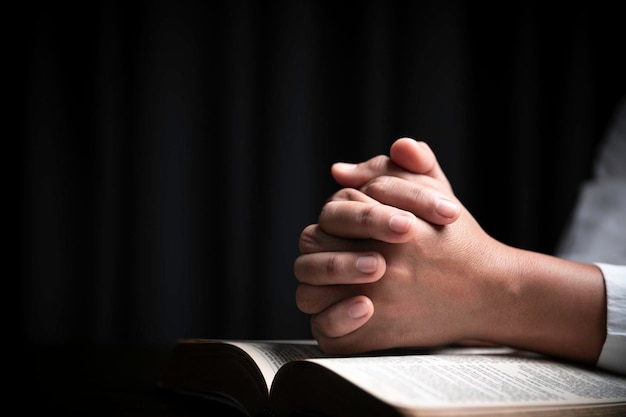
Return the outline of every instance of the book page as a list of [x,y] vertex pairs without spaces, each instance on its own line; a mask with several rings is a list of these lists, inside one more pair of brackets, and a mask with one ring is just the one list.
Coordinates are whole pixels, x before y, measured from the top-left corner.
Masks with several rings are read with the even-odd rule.
[[398,407],[408,408],[469,407],[481,407],[523,405],[562,406],[568,404],[626,401],[626,377],[581,368],[536,357],[497,355],[438,354],[430,355],[311,359],[345,378],[371,394]]
[[269,391],[274,377],[279,368],[288,362],[301,359],[326,357],[319,348],[316,341],[312,340],[276,340],[274,341],[222,341],[238,347],[247,353],[258,365],[262,373]]

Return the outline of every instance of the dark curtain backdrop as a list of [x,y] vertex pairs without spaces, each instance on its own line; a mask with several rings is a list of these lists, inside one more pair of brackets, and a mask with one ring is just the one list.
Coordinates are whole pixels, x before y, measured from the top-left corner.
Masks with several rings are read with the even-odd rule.
[[512,245],[552,253],[575,201],[579,183],[590,176],[594,150],[618,100],[625,94],[624,23],[616,2],[310,1],[156,1],[138,2],[24,3],[16,14],[22,116],[21,266],[19,336],[28,343],[169,346],[180,337],[309,338],[308,318],[295,308],[293,267],[300,231],[315,220],[326,198],[339,188],[329,174],[334,161],[360,161],[385,152],[396,138],[404,135],[428,141],[436,152],[457,193],[490,234]]

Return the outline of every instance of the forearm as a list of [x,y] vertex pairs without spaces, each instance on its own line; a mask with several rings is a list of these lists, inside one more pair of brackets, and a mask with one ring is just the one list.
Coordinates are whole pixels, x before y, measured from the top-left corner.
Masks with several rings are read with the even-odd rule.
[[603,277],[599,268],[593,265],[583,264],[542,254],[515,249],[510,249],[517,265],[509,263],[510,274],[507,278],[508,284],[507,296],[502,298],[495,312],[500,315],[500,327],[496,327],[491,337],[495,342],[591,364],[595,363],[601,351],[606,335],[606,298]]

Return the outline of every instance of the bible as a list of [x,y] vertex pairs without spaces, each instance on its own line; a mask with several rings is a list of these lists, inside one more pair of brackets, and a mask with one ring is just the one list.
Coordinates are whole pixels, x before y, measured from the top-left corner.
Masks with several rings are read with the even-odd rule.
[[339,355],[325,355],[313,340],[234,340],[184,339],[177,342],[160,381],[162,389],[227,403],[249,416],[271,416],[286,417],[291,415],[354,416],[490,416],[501,415],[552,416],[626,415],[626,377],[594,368],[557,360],[536,354],[503,347],[447,347],[428,349],[395,349],[349,356]]

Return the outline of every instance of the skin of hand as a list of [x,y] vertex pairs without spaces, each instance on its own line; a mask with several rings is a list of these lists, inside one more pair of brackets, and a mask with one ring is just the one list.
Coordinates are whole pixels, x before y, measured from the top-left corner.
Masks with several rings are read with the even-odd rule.
[[448,345],[466,340],[477,340],[521,348],[589,363],[595,362],[605,339],[606,304],[600,268],[510,247],[490,237],[455,197],[449,183],[428,146],[404,137],[392,145],[389,157],[380,155],[360,164],[334,164],[332,175],[344,187],[329,199],[320,213],[319,222],[304,229],[299,242],[301,255],[294,262],[294,271],[299,283],[295,300],[301,311],[311,315],[311,330],[323,350],[329,353],[353,353],[397,347]]

